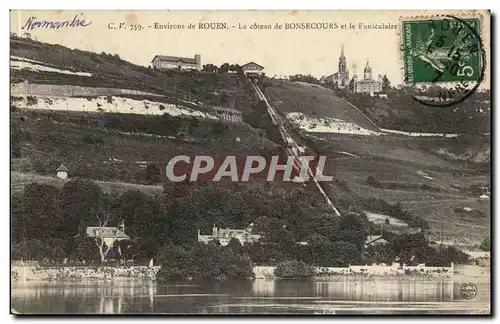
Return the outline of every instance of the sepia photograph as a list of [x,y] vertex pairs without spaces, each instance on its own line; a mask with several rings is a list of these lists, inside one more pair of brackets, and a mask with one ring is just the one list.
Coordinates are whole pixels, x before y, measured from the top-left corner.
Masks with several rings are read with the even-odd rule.
[[491,160],[491,13],[487,10],[232,10],[56,10],[11,10],[9,43],[10,129],[10,311],[15,317],[30,315],[449,315],[492,316],[491,236],[492,232]]

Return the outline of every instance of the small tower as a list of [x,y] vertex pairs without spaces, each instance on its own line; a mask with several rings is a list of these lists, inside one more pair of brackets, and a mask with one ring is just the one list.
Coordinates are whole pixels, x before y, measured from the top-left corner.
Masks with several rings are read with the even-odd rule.
[[62,164],[57,168],[56,172],[56,176],[61,179],[67,179],[68,174],[68,169]]
[[348,72],[346,57],[344,51],[344,46],[342,43],[341,49],[341,53],[339,58],[338,69],[338,78],[337,83],[338,81],[338,86],[342,88],[343,87],[347,86],[349,82],[349,70]]
[[372,69],[370,65],[369,59],[367,59],[367,62],[364,71],[364,79],[367,80],[371,80],[372,78]]
[[125,227],[123,219],[119,224],[118,226],[118,230],[119,230],[124,233],[125,231]]

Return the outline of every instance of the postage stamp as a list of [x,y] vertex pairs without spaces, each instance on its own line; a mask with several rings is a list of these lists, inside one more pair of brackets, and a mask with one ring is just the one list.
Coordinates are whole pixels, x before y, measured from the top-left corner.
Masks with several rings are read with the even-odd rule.
[[450,106],[466,99],[479,87],[484,77],[485,62],[483,45],[481,39],[481,20],[477,18],[459,18],[452,15],[446,15],[422,20],[402,20],[402,46],[404,66],[404,81],[409,84],[425,83],[430,84],[441,84],[446,83],[451,84],[438,97],[425,100],[415,97],[414,99],[424,104],[434,106]]

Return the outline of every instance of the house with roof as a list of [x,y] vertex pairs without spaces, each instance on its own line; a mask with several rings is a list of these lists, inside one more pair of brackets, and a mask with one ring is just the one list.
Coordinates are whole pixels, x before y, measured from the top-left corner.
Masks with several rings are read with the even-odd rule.
[[68,169],[62,164],[57,168],[56,173],[57,178],[63,179],[63,180],[67,179],[68,175]]
[[107,246],[112,246],[115,241],[130,240],[129,236],[125,234],[125,226],[123,220],[118,227],[87,227],[86,232],[87,236],[93,238],[97,237],[102,239]]
[[254,62],[250,62],[245,64],[241,67],[241,68],[244,74],[248,76],[251,75],[261,75],[263,74],[264,66],[262,66]]
[[215,227],[215,224],[214,224],[211,235],[202,235],[198,228],[198,242],[202,243],[207,244],[211,241],[218,240],[222,246],[228,245],[230,240],[233,238],[237,239],[242,244],[247,243],[257,242],[261,237],[261,235],[252,233],[253,228],[253,224],[251,224],[245,229],[232,229],[228,228],[224,229]]
[[325,84],[334,84],[335,82],[335,74],[331,74],[331,75],[321,77],[319,81],[320,83]]
[[388,241],[384,239],[382,235],[368,235],[365,242],[365,248],[369,246],[376,245],[383,245],[388,244]]
[[185,57],[170,56],[160,55],[155,55],[152,61],[151,61],[153,69],[162,70],[170,70],[174,69],[179,70],[196,70],[201,71],[201,55],[195,54],[193,58]]

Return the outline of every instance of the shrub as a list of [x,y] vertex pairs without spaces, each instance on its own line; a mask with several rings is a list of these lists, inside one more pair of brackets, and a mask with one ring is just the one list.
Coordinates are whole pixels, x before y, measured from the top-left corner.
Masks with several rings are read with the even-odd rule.
[[371,186],[380,188],[381,186],[380,182],[377,180],[372,176],[368,176],[366,180],[366,183]]
[[486,237],[481,243],[480,247],[479,248],[484,251],[490,251],[491,249],[491,244],[490,237]]
[[275,272],[275,276],[282,278],[308,278],[313,276],[314,272],[312,267],[307,265],[301,261],[291,260],[289,261],[285,261],[281,263],[276,267]]
[[22,97],[12,96],[11,95],[10,100],[11,102],[22,101],[23,99]]
[[85,143],[92,144],[104,144],[104,141],[102,137],[95,135],[84,135],[82,139]]
[[36,105],[38,102],[37,98],[33,96],[27,96],[27,105],[29,106]]

